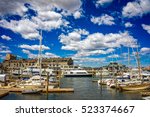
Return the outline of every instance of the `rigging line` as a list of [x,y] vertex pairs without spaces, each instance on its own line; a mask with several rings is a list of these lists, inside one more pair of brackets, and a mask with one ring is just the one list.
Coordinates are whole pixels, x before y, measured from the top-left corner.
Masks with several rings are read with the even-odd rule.
[[[134,58],[136,62],[137,66],[138,65],[138,61],[136,57],[135,50],[134,52],[133,46],[130,46],[133,52]],[[129,41],[130,45],[132,45],[130,39]]]

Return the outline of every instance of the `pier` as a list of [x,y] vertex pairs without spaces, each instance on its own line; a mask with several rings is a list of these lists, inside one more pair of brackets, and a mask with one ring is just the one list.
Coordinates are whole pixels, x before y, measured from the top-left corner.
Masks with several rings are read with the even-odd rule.
[[[49,89],[48,92],[55,93],[61,93],[74,92],[74,89],[72,88],[52,88],[54,89]],[[44,89],[43,92],[46,92],[46,89]]]
[[[74,89],[72,88],[54,88],[50,89],[49,87],[48,92],[53,93],[68,93],[66,92],[70,93],[68,92],[74,92]],[[0,89],[1,90],[3,90],[3,92],[16,92],[20,93],[27,88],[9,88],[7,89]],[[45,89],[41,89],[43,93],[46,93],[47,90],[44,88]]]

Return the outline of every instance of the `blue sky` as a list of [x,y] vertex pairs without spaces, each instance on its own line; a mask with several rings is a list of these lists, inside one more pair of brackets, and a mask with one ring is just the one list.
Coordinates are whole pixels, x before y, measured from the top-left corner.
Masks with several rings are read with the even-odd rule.
[[150,0],[43,0],[45,1],[37,0],[0,0],[0,61],[2,62],[5,58],[6,53],[11,53],[16,55],[21,58],[35,58],[38,56],[39,42],[40,37],[42,37],[42,48],[43,58],[58,57],[71,57],[76,65],[96,67],[106,65],[110,62],[114,61],[128,65],[128,47],[130,51],[131,66],[136,66],[135,53],[138,49],[142,66],[149,66],[150,64]]

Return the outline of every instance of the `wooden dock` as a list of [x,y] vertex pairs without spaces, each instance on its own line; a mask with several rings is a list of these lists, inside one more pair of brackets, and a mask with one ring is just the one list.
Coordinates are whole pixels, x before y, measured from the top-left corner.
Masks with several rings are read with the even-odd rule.
[[0,90],[0,98],[1,98],[9,94],[9,91],[5,90]]
[[[74,92],[74,89],[72,88],[53,88],[51,89],[52,88],[48,89],[48,92],[53,93],[68,93],[66,92],[70,93],[68,92]],[[14,92],[19,92],[17,93],[21,92],[27,88],[10,88],[8,89],[3,89],[3,91]],[[46,93],[46,89],[45,88],[41,90],[43,91],[41,92]]]
[[[74,92],[74,89],[72,88],[52,88],[54,89],[49,89],[48,92],[55,93],[61,93]],[[46,89],[44,89],[43,92],[46,92]]]

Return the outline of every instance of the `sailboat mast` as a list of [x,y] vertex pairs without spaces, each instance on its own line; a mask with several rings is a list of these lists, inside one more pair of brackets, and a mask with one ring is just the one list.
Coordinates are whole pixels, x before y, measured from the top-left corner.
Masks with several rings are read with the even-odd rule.
[[139,78],[142,79],[141,76],[141,68],[139,55],[138,48],[137,46],[137,58],[138,68]]
[[39,59],[38,57],[39,61],[40,73],[40,78],[41,76],[41,70],[42,58],[42,32],[41,30],[41,35],[39,40],[40,40],[39,55]]
[[130,68],[130,48],[128,46],[128,70],[130,78],[132,78],[132,68]]
[[128,46],[128,68],[130,68],[130,50]]

